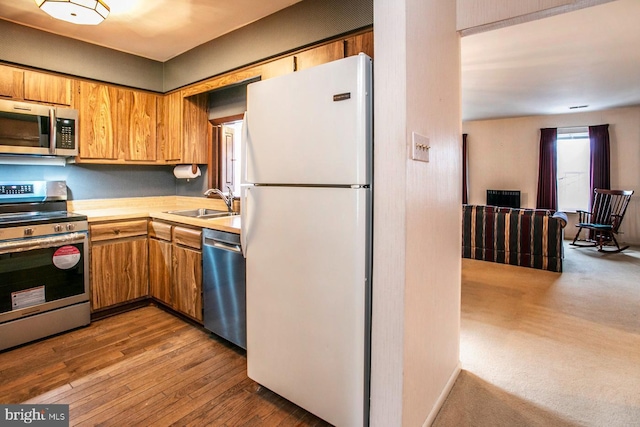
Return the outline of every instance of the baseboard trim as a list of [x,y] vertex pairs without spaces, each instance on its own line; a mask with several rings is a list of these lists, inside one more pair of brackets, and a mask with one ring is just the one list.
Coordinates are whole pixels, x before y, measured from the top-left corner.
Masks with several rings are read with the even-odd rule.
[[429,427],[433,423],[450,392],[454,385],[457,378],[461,371],[461,365],[460,360],[451,375],[445,387],[436,402],[429,415],[422,426],[423,427]]

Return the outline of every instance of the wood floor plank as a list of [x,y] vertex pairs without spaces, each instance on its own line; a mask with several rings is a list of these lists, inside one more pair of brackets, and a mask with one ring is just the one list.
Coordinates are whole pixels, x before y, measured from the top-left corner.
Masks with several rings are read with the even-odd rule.
[[217,387],[210,389],[208,393],[201,394],[196,397],[190,395],[174,394],[169,394],[163,402],[163,408],[144,420],[150,424],[169,425],[176,423],[181,426],[184,423],[179,421],[196,413],[205,412],[209,407],[221,404],[221,396],[228,390],[239,382],[247,378],[244,368],[237,368],[233,370],[226,369],[216,381]]
[[57,403],[70,405],[71,426],[163,426],[167,425],[274,426],[279,424],[293,426],[329,425],[302,409],[255,383],[246,376],[246,357],[244,351],[198,327],[156,307],[146,307],[96,321],[89,326],[0,353],[0,403]]
[[[127,360],[113,366],[104,381],[89,381],[85,387],[81,388],[76,388],[68,393],[64,396],[69,403],[76,402],[76,396],[82,396],[96,393],[103,389],[105,384],[109,384],[110,387],[115,387],[126,386],[131,392],[133,383],[141,378],[141,383],[152,383],[151,377],[155,377],[154,373],[168,368],[170,369],[176,366],[175,359],[183,356],[187,357],[190,355],[183,353],[190,348],[184,346],[182,347],[168,349],[161,353],[154,353],[151,351],[144,355]],[[144,362],[144,366],[141,366],[140,362]]]

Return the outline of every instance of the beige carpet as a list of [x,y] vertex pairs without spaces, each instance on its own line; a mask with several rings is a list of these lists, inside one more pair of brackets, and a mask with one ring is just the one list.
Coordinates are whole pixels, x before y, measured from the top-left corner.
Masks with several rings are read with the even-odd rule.
[[559,274],[533,269],[465,259],[462,264],[461,373],[433,426],[640,426],[640,247],[633,247],[619,254],[602,254],[591,248],[577,248],[565,245],[564,273]]

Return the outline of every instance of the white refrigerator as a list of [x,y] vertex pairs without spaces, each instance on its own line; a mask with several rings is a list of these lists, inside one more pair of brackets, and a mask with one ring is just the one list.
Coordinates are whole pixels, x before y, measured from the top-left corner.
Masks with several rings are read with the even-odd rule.
[[369,413],[372,193],[372,61],[368,56],[361,54],[298,72],[251,84],[248,88],[243,144],[242,191],[242,247],[246,257],[247,339],[248,376],[262,385],[336,426],[368,426]]

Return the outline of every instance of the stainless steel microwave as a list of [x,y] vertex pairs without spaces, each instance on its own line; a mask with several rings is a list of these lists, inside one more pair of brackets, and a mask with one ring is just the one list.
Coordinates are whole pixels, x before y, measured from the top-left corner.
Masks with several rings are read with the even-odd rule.
[[73,157],[78,155],[78,111],[74,109],[49,106],[9,100],[0,100],[0,154],[55,156]]

